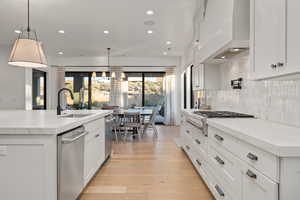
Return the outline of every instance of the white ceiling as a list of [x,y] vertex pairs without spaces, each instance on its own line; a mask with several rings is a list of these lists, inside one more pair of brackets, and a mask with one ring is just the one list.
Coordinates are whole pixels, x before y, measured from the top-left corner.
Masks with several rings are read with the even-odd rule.
[[[172,41],[172,49],[167,56],[180,56],[192,38],[193,28],[193,18],[196,0],[31,0],[31,27],[37,30],[40,40],[42,40],[48,56],[57,57],[59,51],[64,51],[63,57],[92,56],[102,56],[106,55],[106,48],[111,47],[113,56],[162,56],[162,53],[167,50],[166,41]],[[14,30],[26,27],[27,0],[1,0],[0,5],[0,45],[6,46],[11,45],[17,35]],[[143,24],[147,20],[151,20],[155,21],[155,25],[150,27]],[[145,15],[147,10],[154,10],[155,14],[152,16]],[[56,33],[62,28],[66,33],[63,35]],[[107,35],[103,34],[103,30],[109,30],[111,34]],[[155,32],[151,35],[147,34],[148,28]]]

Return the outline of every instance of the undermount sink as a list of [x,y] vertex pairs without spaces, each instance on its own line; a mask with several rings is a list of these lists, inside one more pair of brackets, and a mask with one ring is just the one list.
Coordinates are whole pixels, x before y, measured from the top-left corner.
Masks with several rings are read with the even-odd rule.
[[81,118],[86,117],[91,115],[93,114],[70,114],[66,115],[62,115],[61,117],[64,118]]

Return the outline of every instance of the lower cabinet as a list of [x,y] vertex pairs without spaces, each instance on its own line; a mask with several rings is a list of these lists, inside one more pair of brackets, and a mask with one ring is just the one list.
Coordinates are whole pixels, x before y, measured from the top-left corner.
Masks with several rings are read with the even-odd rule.
[[[232,139],[232,145],[227,145],[229,140],[229,135],[217,129],[211,132],[208,131],[208,137],[203,137],[203,133],[195,129],[191,129],[188,124],[183,122],[181,129],[181,141],[182,147],[193,164],[195,168],[207,185],[214,197],[218,200],[279,200],[279,183],[272,175],[265,172],[265,168],[259,167],[269,165],[275,167],[278,165],[277,159],[271,160],[274,162],[270,163],[269,155],[265,155],[261,150],[250,149],[259,155],[259,159],[260,165],[255,165],[242,158],[244,155],[240,152],[248,151],[250,147],[243,145],[238,148],[245,148],[245,150],[241,149],[239,151],[230,151],[230,146],[238,146],[241,144],[234,144],[236,139]],[[222,135],[223,140],[221,141],[216,140],[215,135]],[[201,144],[195,143],[195,139],[198,133]],[[236,142],[240,143],[237,139]],[[272,167],[268,169],[273,169]]]
[[99,123],[92,122],[95,124],[98,124],[98,126],[92,126],[94,127],[89,129],[90,126],[88,124],[86,127],[88,134],[85,139],[84,156],[84,186],[86,186],[101,166],[104,163],[105,159],[105,136],[104,119],[100,119],[100,120],[95,121]]

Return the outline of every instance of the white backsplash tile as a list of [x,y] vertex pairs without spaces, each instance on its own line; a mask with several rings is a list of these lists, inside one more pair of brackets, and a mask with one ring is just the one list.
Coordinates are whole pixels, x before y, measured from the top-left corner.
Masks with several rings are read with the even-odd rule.
[[[229,61],[224,64],[220,65],[221,86],[220,90],[214,90],[207,91],[207,102],[212,105],[213,109],[224,110],[228,110],[246,113],[254,115],[259,118],[285,124],[300,127],[300,79],[296,80],[282,81],[269,80],[265,81],[253,81],[247,80],[248,71],[250,67],[249,62],[249,56],[247,55]],[[240,77],[244,77],[243,90],[232,90],[230,87],[230,80],[239,78]]]

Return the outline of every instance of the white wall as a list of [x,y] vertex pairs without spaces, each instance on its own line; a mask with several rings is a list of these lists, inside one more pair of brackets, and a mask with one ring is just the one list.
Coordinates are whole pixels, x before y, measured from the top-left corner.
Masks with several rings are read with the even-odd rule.
[[[220,71],[219,75],[221,90],[210,90],[208,93],[208,100],[214,109],[235,111],[254,115],[259,118],[276,122],[300,127],[300,79],[297,79],[285,81],[274,80],[260,81],[252,81],[247,79],[250,69],[249,54],[244,54],[233,59],[223,64],[219,65]],[[244,78],[242,90],[233,90],[230,86],[230,80],[240,78],[240,77]]]
[[8,60],[10,52],[10,48],[8,47],[0,47],[0,109],[25,109],[25,69],[23,68],[15,67],[8,65]]

